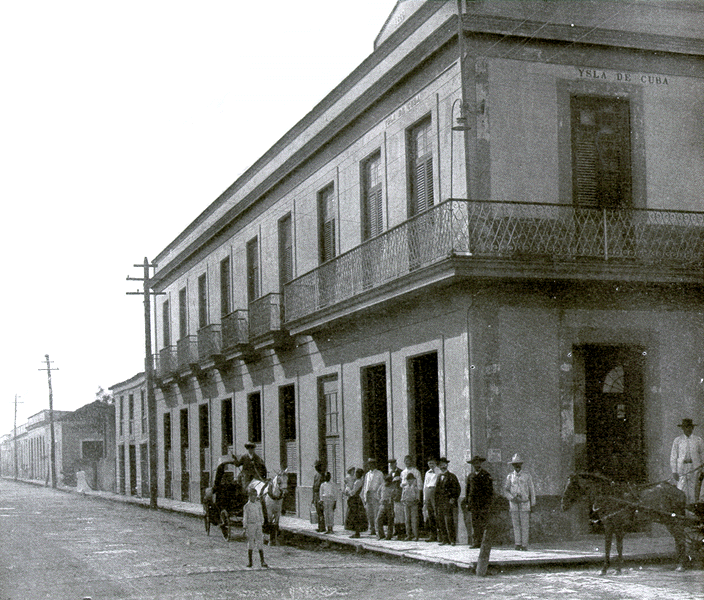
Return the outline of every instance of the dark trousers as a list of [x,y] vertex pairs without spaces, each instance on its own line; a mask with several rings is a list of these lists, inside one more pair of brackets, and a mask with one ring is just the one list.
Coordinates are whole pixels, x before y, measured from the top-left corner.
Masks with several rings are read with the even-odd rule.
[[326,527],[324,511],[324,506],[322,501],[318,499],[315,502],[316,511],[318,519],[318,527],[317,531],[322,532],[326,531]]
[[473,532],[472,539],[472,544],[476,547],[480,546],[482,542],[483,536],[487,526],[489,515],[489,510],[476,510],[471,512],[472,528]]
[[[376,529],[379,539],[385,537],[390,540],[393,536],[394,530],[394,502],[381,502],[376,519]],[[386,537],[384,528],[387,524]]]
[[456,514],[456,507],[444,501],[437,503],[436,515],[438,528],[439,541],[441,542],[455,544],[456,542],[457,523]]

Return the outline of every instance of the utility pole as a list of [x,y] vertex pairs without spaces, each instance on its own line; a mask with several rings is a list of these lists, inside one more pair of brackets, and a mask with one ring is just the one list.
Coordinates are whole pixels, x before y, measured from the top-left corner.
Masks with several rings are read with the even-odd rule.
[[150,291],[149,285],[150,273],[149,269],[158,267],[155,263],[150,264],[145,256],[143,264],[135,264],[134,267],[143,267],[143,277],[137,278],[128,276],[126,280],[143,282],[143,291],[131,292],[126,292],[127,295],[142,295],[144,304],[145,346],[145,374],[147,393],[147,402],[149,437],[149,467],[150,489],[150,508],[157,509],[158,484],[157,473],[157,436],[156,401],[153,386],[153,367],[151,341],[151,294],[159,295]]
[[18,478],[18,463],[17,440],[17,412],[18,396],[19,395],[15,394],[14,407],[14,429],[13,442],[14,464],[14,476],[15,482]]
[[50,432],[50,464],[52,488],[57,488],[56,471],[55,438],[53,407],[53,395],[51,377],[51,370],[60,370],[57,368],[52,368],[48,353],[45,356],[46,368],[37,370],[46,370],[47,372],[49,392],[49,410]]

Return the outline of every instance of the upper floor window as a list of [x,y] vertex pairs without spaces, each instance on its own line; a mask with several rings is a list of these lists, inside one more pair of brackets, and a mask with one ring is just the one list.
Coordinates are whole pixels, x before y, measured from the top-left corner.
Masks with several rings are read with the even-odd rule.
[[293,243],[291,214],[290,213],[279,220],[278,227],[279,259],[279,281],[281,289],[289,281],[293,278]]
[[163,342],[164,347],[167,347],[171,345],[170,326],[170,311],[169,302],[167,299],[162,305],[162,320]]
[[408,131],[408,149],[410,192],[409,216],[413,216],[433,206],[433,172],[431,120],[429,116]]
[[260,292],[259,282],[260,278],[258,239],[255,237],[247,243],[246,251],[247,263],[247,281],[248,301],[250,303],[259,298]]
[[319,261],[323,263],[335,257],[336,253],[336,216],[337,210],[334,191],[334,185],[332,183],[318,193],[319,236]]
[[146,396],[144,390],[140,390],[141,404],[141,430],[144,435],[147,431],[147,418],[148,416],[146,404]]
[[220,261],[220,297],[221,317],[228,315],[231,311],[231,281],[230,258],[229,256]]
[[179,292],[179,339],[185,338],[188,334],[188,322],[187,299],[187,290],[184,286]]
[[381,233],[383,228],[382,190],[381,167],[381,153],[377,152],[362,163],[362,240],[366,240]]
[[198,277],[198,302],[199,328],[205,327],[208,323],[208,305],[207,282],[207,274],[203,274]]
[[134,395],[129,393],[128,400],[128,417],[129,421],[128,424],[129,430],[128,428],[129,434],[134,434]]
[[257,444],[262,442],[262,418],[261,395],[259,392],[249,394],[247,401],[248,403],[248,425],[249,441]]
[[630,111],[629,101],[625,99],[579,95],[571,98],[572,177],[573,183],[573,200],[575,205],[587,208],[613,208],[631,205],[631,156]]

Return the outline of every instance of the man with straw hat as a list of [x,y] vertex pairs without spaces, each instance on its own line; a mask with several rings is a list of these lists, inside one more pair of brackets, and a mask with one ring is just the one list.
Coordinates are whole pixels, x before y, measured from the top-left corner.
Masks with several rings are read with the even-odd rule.
[[530,474],[522,470],[523,460],[519,453],[515,453],[509,463],[514,469],[507,477],[504,486],[504,495],[508,498],[509,502],[514,534],[515,546],[516,550],[527,550],[529,538],[530,518],[531,509],[535,505],[536,497],[534,486]]
[[701,437],[693,434],[693,430],[696,425],[691,418],[684,418],[678,426],[682,429],[683,434],[675,438],[671,449],[670,463],[672,475],[676,482],[677,488],[685,492],[687,504],[693,504],[699,500],[699,490],[704,473],[704,442]]

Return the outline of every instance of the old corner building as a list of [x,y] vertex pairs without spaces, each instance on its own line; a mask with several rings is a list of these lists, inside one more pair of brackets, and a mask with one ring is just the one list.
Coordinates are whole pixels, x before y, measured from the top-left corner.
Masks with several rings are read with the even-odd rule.
[[[670,445],[682,416],[704,419],[703,309],[704,245],[704,17],[701,2],[598,2],[480,1],[463,3],[459,22],[457,1],[400,1],[376,40],[374,52],[160,253],[151,286],[158,292],[156,357],[160,495],[198,502],[220,456],[253,439],[270,469],[289,468],[298,515],[308,514],[315,459],[322,458],[338,483],[349,466],[361,466],[367,457],[413,456],[421,470],[429,456],[446,455],[461,480],[469,454],[483,453],[498,485],[504,480],[510,455],[520,451],[536,482],[539,513],[552,514],[569,473],[587,468],[639,483],[667,477]],[[537,535],[563,525],[546,518]]]

